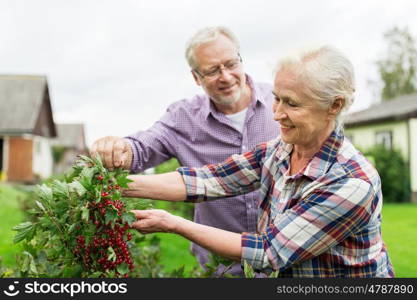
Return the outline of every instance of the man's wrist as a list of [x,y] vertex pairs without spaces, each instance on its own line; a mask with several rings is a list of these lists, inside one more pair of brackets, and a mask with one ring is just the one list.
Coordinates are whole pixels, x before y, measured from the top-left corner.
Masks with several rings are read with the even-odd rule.
[[126,140],[127,144],[127,155],[125,163],[123,167],[126,170],[130,170],[132,169],[133,157],[133,151],[131,143],[130,144],[129,140]]

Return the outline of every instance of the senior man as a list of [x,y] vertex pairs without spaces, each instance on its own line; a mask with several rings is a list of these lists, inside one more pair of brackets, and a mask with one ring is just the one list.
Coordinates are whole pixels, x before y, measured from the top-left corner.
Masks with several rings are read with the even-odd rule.
[[[243,153],[260,143],[277,137],[279,133],[279,126],[273,119],[271,108],[273,102],[272,87],[268,84],[255,83],[249,75],[245,74],[240,54],[238,41],[232,32],[224,27],[210,27],[199,30],[188,42],[185,54],[196,84],[202,87],[205,93],[173,103],[162,118],[146,131],[140,131],[125,138],[107,137],[100,139],[93,144],[91,154],[102,156],[106,167],[122,167],[136,173],[157,165],[173,157],[177,158],[182,166],[201,166],[222,161],[231,155]],[[256,191],[248,194],[214,202],[199,203],[195,205],[194,222],[233,232],[255,232],[257,222],[257,210],[259,193]],[[208,260],[208,251],[193,243],[192,250],[203,267]],[[236,275],[243,274],[240,265],[236,264],[228,273]],[[222,267],[218,272],[224,272]]]
[[350,106],[354,97],[354,76],[352,63],[339,51],[327,45],[309,50],[295,57],[286,58],[280,62],[274,81],[274,91],[275,99],[273,107],[275,120],[281,124],[281,136],[258,146],[242,155],[233,155],[224,162],[197,168],[182,167],[175,172],[148,176],[138,175],[129,176],[134,180],[124,192],[125,196],[143,196],[174,201],[188,201],[197,202],[248,193],[260,187],[258,226],[257,231],[236,233],[195,223],[170,214],[162,210],[149,210],[135,211],[137,221],[132,225],[142,233],[163,232],[177,233],[206,248],[228,258],[247,263],[257,270],[267,272],[273,269],[279,272],[279,277],[394,277],[394,271],[382,238],[381,225],[382,194],[380,177],[370,162],[345,138],[340,118],[341,112]]

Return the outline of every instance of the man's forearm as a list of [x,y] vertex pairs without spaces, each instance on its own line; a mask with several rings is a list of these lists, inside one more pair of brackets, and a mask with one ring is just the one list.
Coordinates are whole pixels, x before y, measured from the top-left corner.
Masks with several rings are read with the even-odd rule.
[[156,199],[171,201],[184,201],[186,198],[186,188],[181,175],[177,172],[169,172],[169,173],[153,175],[131,175],[127,177],[134,181],[128,184],[128,189],[123,190],[123,196],[128,197],[132,197]]

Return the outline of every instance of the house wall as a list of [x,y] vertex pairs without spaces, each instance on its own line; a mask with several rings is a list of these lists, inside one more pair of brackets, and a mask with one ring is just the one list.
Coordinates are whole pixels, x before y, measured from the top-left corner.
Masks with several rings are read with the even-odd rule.
[[33,142],[31,138],[21,137],[9,137],[8,140],[7,171],[6,175],[8,181],[31,182],[34,180],[32,169],[33,155]]
[[411,186],[412,194],[411,201],[415,203],[417,203],[417,118],[414,118],[409,120],[410,140],[410,156]]
[[32,139],[34,140],[33,155],[33,165],[32,165],[34,176],[42,178],[46,178],[52,175],[53,169],[53,158],[52,151],[49,139],[40,136],[36,136]]
[[409,162],[409,158],[408,125],[407,121],[397,121],[395,122],[386,122],[380,124],[376,124],[360,126],[352,128],[346,128],[344,133],[348,136],[353,138],[353,144],[360,149],[365,150],[370,148],[376,144],[375,138],[376,132],[383,131],[392,131],[392,141],[394,149],[401,151],[404,158]]

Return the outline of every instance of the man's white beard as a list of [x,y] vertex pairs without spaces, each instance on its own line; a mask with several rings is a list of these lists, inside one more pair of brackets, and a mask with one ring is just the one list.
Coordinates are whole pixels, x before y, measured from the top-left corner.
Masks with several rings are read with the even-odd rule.
[[211,97],[211,98],[215,103],[220,105],[229,106],[234,104],[240,100],[242,94],[242,90],[240,89],[236,91],[236,92],[229,96],[221,96],[216,99],[216,98]]

